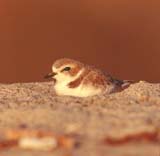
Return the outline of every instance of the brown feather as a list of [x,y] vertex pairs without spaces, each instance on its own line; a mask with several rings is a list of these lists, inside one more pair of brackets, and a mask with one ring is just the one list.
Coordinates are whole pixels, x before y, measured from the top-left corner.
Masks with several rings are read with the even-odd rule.
[[69,88],[74,88],[79,86],[85,77],[90,71],[90,70],[85,69],[83,73],[75,80],[71,82],[68,84]]

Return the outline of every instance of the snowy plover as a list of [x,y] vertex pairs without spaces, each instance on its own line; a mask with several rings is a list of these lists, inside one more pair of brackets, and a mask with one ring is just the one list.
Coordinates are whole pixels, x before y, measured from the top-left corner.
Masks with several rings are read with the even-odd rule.
[[129,86],[132,81],[119,80],[114,78],[108,74],[104,73],[100,70],[94,67],[87,65],[75,60],[66,58],[62,58],[55,61],[52,67],[52,72],[45,76],[45,78],[53,78],[55,82],[54,87],[55,91],[57,95],[64,95],[80,97],[84,97],[96,95],[104,93],[111,93],[120,91]]

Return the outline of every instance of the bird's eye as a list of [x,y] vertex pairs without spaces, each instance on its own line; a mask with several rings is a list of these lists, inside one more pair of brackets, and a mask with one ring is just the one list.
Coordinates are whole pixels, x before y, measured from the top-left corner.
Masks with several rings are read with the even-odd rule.
[[68,71],[72,68],[70,67],[64,67],[66,68],[62,69],[62,73],[64,71]]

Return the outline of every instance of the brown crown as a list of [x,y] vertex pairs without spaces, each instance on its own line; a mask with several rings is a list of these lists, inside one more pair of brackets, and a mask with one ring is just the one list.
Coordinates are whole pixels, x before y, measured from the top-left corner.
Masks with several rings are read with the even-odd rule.
[[72,76],[75,76],[84,66],[84,64],[79,62],[80,61],[78,61],[71,59],[65,58],[61,58],[63,59],[60,59],[56,61],[55,62],[53,65],[55,68],[59,68],[65,65],[72,65],[72,67],[70,71],[67,72]]

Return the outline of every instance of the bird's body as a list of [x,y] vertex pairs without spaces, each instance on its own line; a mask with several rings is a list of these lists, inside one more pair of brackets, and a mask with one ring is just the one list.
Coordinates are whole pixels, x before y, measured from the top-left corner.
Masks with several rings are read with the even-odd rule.
[[105,93],[109,93],[116,92],[120,90],[122,90],[122,85],[124,85],[124,81],[118,80],[113,78],[109,75],[104,73],[100,70],[93,67],[71,59],[64,58],[56,61],[55,62],[52,67],[52,73],[49,74],[45,77],[52,77],[55,81],[55,83],[54,88],[57,95],[65,95],[81,97],[86,97]]

